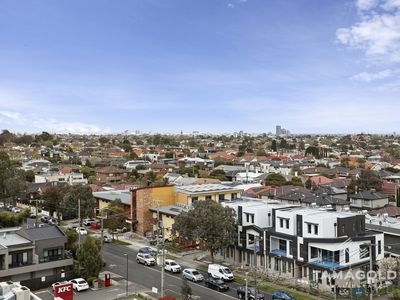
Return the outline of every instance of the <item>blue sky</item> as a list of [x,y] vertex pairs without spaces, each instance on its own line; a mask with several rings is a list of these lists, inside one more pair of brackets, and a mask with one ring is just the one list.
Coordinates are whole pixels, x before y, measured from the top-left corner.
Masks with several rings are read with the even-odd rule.
[[278,124],[296,133],[343,133],[360,132],[383,133],[399,131],[400,89],[400,0],[124,0],[115,1],[93,0],[44,0],[38,1],[0,0],[0,127],[20,132],[38,132],[44,130],[55,132],[100,133],[133,130],[160,132],[230,132],[242,130],[249,132],[269,132]]

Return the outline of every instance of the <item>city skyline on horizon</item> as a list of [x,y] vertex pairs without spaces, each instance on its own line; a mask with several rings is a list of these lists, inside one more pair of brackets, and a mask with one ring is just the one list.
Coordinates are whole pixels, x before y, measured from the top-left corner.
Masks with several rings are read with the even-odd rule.
[[345,134],[352,133],[391,134],[398,131],[398,121],[400,82],[400,2],[395,0],[294,1],[289,3],[276,0],[210,0],[189,3],[183,0],[134,2],[122,1],[115,5],[108,1],[81,1],[54,2],[47,0],[34,3],[24,0],[4,0],[0,17],[0,127],[11,131],[32,133],[40,131],[87,134],[120,133],[130,128],[144,132],[176,133],[196,131],[214,133],[223,133],[243,131],[251,133],[275,132],[275,125],[280,124],[295,134]]

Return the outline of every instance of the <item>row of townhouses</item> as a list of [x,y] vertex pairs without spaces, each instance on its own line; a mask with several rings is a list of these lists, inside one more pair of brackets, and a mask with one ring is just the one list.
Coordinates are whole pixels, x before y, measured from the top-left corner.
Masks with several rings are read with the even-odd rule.
[[[336,211],[332,209],[316,208],[306,208],[298,206],[292,206],[275,201],[249,200],[240,200],[223,204],[234,209],[237,215],[238,230],[236,244],[222,253],[224,259],[238,265],[254,267],[267,274],[292,279],[317,282],[322,289],[333,290],[335,285],[341,287],[347,287],[351,276],[353,286],[360,286],[366,283],[363,279],[357,279],[355,274],[360,271],[365,273],[369,270],[370,254],[374,265],[384,257],[384,238],[382,232],[366,229],[365,215],[357,214],[347,211]],[[335,278],[340,271],[341,277]]]

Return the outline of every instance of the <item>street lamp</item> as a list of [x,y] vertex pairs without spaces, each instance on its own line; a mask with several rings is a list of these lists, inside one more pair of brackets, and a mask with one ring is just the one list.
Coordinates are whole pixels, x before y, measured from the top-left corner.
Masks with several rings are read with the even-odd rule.
[[124,254],[125,257],[126,255],[126,297],[128,297],[128,277],[129,279],[128,272],[128,254]]
[[245,299],[247,300],[248,298],[248,272],[246,272],[245,275],[246,275],[245,280]]

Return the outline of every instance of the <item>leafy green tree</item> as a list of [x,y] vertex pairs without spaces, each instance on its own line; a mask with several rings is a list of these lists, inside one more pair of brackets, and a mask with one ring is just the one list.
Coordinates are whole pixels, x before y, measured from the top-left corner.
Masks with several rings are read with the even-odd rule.
[[33,170],[29,170],[25,172],[25,180],[28,182],[34,182],[35,176],[35,174]]
[[73,255],[73,257],[76,257],[76,253],[77,247],[76,243],[78,239],[78,233],[74,230],[67,230],[65,233],[67,238],[67,242],[65,245],[65,249],[71,251],[71,252]]
[[287,182],[284,176],[280,175],[282,174],[273,173],[273,174],[268,175],[266,179],[265,180],[265,184],[268,185],[274,185],[278,186],[285,185]]
[[374,189],[377,191],[381,191],[382,189],[382,179],[372,171],[368,169],[366,169],[361,171],[360,175],[356,182],[357,187],[359,191],[363,191],[367,190]]
[[126,216],[123,204],[122,204],[120,199],[116,199],[116,200],[110,203],[107,207],[108,208],[103,210],[103,216],[106,216],[106,219],[104,221],[104,226],[113,232],[117,229],[122,228],[124,227],[126,219]]
[[320,152],[318,147],[312,146],[310,146],[306,149],[305,154],[307,155],[309,154],[315,157],[316,158],[320,158]]
[[94,239],[89,236],[87,236],[84,241],[78,249],[77,252],[77,259],[81,268],[80,273],[82,277],[86,278],[93,277],[97,277],[102,268],[103,262],[102,264],[101,251],[101,244],[96,242]]
[[19,214],[6,211],[2,211],[1,213],[0,211],[0,227],[11,227],[20,226],[22,223],[24,219],[24,215],[21,213],[19,213]]
[[106,144],[111,140],[108,138],[103,136],[99,138],[99,142],[103,145]]
[[[44,208],[49,211],[51,216],[55,212],[59,221],[60,219],[65,207],[65,201],[64,197],[68,192],[69,187],[67,185],[63,184],[59,184],[50,187],[43,192],[42,197],[43,201],[44,199]],[[74,208],[77,209],[77,203]]]
[[291,182],[292,185],[299,186],[303,186],[303,184],[302,180],[298,177],[292,177]]
[[218,251],[227,247],[233,243],[236,232],[236,226],[235,213],[233,209],[226,207],[212,200],[194,202],[192,209],[187,212],[182,213],[176,217],[172,230],[174,235],[179,234],[180,242],[181,244],[185,244],[189,242],[197,242],[206,250],[210,252],[212,263],[214,260],[214,256]]
[[228,180],[224,171],[219,169],[215,170],[214,170],[210,173],[209,177],[212,178],[218,179],[222,181],[224,181]]
[[277,144],[276,140],[273,140],[272,142],[271,149],[272,151],[277,152]]
[[74,218],[78,217],[78,199],[80,200],[81,218],[88,217],[92,217],[94,214],[94,210],[96,206],[96,202],[93,196],[91,188],[88,186],[78,185],[76,186],[70,186],[67,192],[64,197],[64,204],[65,204],[63,212],[63,216],[74,217]]

